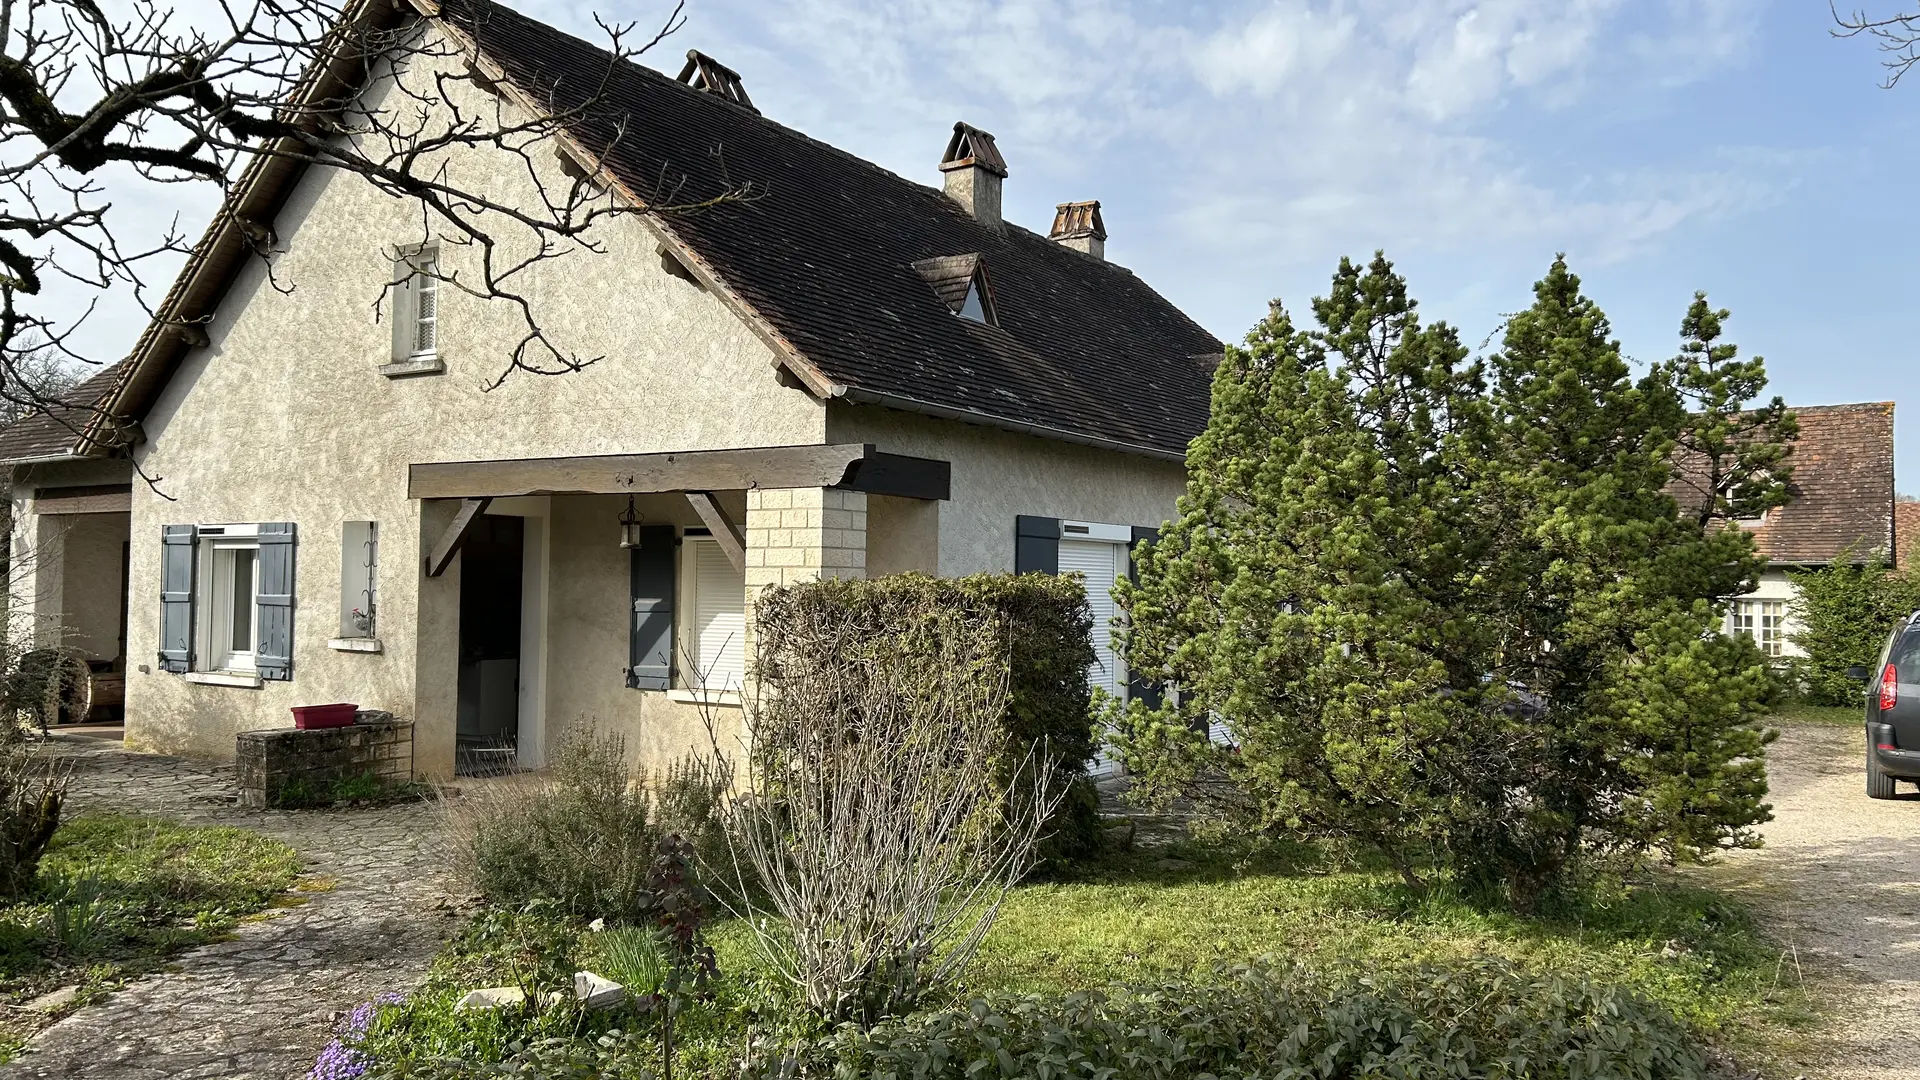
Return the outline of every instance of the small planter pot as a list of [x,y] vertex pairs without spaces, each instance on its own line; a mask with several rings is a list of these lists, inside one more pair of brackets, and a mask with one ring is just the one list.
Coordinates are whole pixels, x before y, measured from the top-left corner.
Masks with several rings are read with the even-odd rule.
[[315,729],[351,726],[354,722],[358,706],[352,703],[335,703],[320,705],[296,706],[291,708],[297,729]]

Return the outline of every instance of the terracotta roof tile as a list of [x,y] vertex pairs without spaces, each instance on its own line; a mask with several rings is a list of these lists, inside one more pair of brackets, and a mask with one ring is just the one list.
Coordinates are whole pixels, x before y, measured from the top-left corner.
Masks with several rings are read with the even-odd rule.
[[1800,430],[1790,460],[1793,466],[1792,502],[1773,511],[1755,531],[1758,550],[1774,564],[1807,565],[1826,563],[1852,549],[1859,557],[1885,557],[1894,547],[1894,403],[1888,402],[1794,408]]
[[1894,514],[1895,547],[1898,569],[1907,569],[1920,564],[1920,501],[1903,500],[1895,503]]

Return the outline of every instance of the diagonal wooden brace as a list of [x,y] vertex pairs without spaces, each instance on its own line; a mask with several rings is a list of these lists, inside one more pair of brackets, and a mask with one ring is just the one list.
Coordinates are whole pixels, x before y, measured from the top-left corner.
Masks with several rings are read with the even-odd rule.
[[456,515],[424,560],[424,571],[429,578],[440,576],[477,525],[481,516],[492,501],[491,497],[465,499]]
[[713,538],[731,562],[735,569],[744,573],[744,534],[726,515],[709,491],[689,491],[684,494],[694,510],[711,532]]

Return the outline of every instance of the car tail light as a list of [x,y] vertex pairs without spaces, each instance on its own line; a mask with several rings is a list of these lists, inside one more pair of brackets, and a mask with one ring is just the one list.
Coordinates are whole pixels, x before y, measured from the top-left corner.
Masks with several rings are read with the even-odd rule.
[[1898,675],[1896,665],[1890,663],[1885,666],[1880,682],[1879,697],[1879,709],[1883,712],[1890,711],[1895,708],[1898,702]]

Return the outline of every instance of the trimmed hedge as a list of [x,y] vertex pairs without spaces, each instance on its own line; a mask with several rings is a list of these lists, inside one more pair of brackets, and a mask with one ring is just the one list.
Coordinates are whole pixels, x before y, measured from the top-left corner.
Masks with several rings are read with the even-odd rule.
[[[789,587],[755,608],[759,623],[799,616],[806,605],[831,605],[854,613],[867,612],[876,626],[886,624],[890,615],[935,604],[984,620],[1004,619],[1011,632],[1008,726],[1014,754],[1022,756],[1042,742],[1057,761],[1056,772],[1070,790],[1049,825],[1041,851],[1042,861],[1067,861],[1094,853],[1100,842],[1098,802],[1086,773],[1096,747],[1086,670],[1095,660],[1090,639],[1092,617],[1081,585],[1076,579],[1044,575],[979,574],[951,579],[912,573],[869,579],[827,579]],[[1010,759],[1009,772],[1020,763]]]
[[864,1033],[851,1025],[760,1068],[761,1077],[813,1076],[971,1080],[1005,1077],[1165,1080],[1176,1078],[1476,1077],[1539,1080],[1692,1080],[1709,1076],[1707,1056],[1670,1013],[1631,994],[1571,979],[1526,973],[1498,961],[1456,967],[1421,967],[1391,974],[1334,976],[1264,965],[1221,967],[1197,983],[1173,980],[1129,991],[1073,993],[1060,998],[1000,994],[957,1008],[888,1021]]

